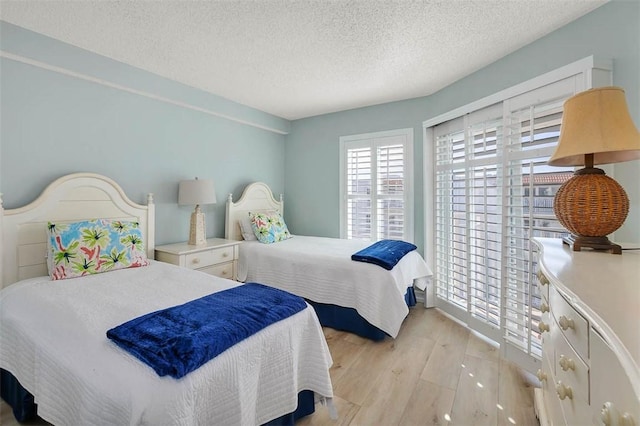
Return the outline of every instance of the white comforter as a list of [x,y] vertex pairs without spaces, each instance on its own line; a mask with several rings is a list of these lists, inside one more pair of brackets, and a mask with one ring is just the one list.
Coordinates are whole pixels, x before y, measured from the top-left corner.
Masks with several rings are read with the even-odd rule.
[[426,285],[426,278],[433,273],[417,250],[409,253],[390,271],[376,265],[351,260],[351,255],[372,243],[366,241],[304,236],[295,235],[290,239],[271,244],[263,244],[257,241],[244,241],[240,246],[238,274],[240,280],[247,282],[257,282],[277,287],[316,302],[353,308],[370,323],[395,338],[408,311],[404,296],[408,287],[414,285],[424,291]]
[[110,328],[145,313],[182,303],[240,283],[153,261],[150,266],[61,281],[51,281],[46,277],[26,280],[4,289],[0,294],[0,366],[14,374],[24,387],[34,394],[40,416],[56,425],[106,424],[131,425],[191,425],[200,424],[249,425],[260,424],[295,410],[299,390],[313,390],[320,399],[332,397],[332,387],[328,370],[332,360],[314,310],[308,308],[267,328],[229,349],[180,380],[157,376],[153,370],[108,340],[105,333]]

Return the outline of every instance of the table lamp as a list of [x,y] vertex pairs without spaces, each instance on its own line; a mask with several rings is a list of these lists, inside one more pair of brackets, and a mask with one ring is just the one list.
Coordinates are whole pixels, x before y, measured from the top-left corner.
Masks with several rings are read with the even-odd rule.
[[615,231],[625,222],[629,209],[629,202],[627,194],[619,184],[594,165],[628,161],[640,158],[640,135],[632,120],[627,108],[624,90],[618,87],[601,87],[579,93],[568,99],[564,104],[560,137],[555,151],[548,164],[554,166],[586,166],[582,169],[576,170],[573,176],[560,187],[554,199],[553,209],[559,221],[572,234],[562,239],[575,251],[580,251],[584,247],[621,254],[621,247],[611,242],[607,236]]
[[214,184],[212,180],[200,179],[196,178],[193,180],[183,180],[179,182],[179,188],[178,201],[179,205],[195,205],[195,210],[191,215],[189,241],[188,242],[189,245],[206,245],[206,233],[205,216],[200,209],[200,205],[216,203],[216,197]]

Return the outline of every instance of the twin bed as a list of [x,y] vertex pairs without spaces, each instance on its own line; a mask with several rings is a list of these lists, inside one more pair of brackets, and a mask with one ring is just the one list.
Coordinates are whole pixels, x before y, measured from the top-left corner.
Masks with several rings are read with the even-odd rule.
[[[111,331],[150,316],[204,299],[222,299],[222,294],[256,287],[152,260],[154,251],[154,204],[150,193],[145,206],[132,202],[115,182],[104,176],[81,172],[57,179],[33,202],[19,209],[3,210],[0,202],[0,274],[3,289],[0,293],[0,365],[2,398],[12,406],[16,419],[25,421],[36,414],[55,425],[102,424],[290,424],[314,411],[317,403],[324,403],[334,418],[333,394],[329,371],[332,361],[321,325],[349,331],[374,340],[396,336],[411,304],[415,304],[414,285],[422,290],[431,271],[417,251],[408,252],[391,270],[349,259],[369,242],[298,236],[271,245],[249,240],[241,243],[238,274],[242,281],[256,282],[297,295],[299,308],[203,361],[202,365],[178,375],[164,375],[114,339]],[[104,273],[84,274],[85,269],[104,267],[104,254],[79,261],[70,254],[55,228],[73,228],[70,224],[98,218],[112,224],[133,223],[141,236],[128,242],[142,249],[130,266]],[[228,197],[226,238],[243,239],[238,224],[251,212],[283,211],[282,199],[278,203],[265,183],[250,184],[236,204]],[[185,348],[191,350],[191,339],[179,334],[171,338]],[[65,270],[52,264],[53,259],[75,265]],[[112,267],[121,258],[114,252],[106,258]],[[222,324],[221,328],[233,332],[243,326]],[[280,303],[262,306],[270,312]],[[87,256],[96,250],[81,246]],[[207,336],[217,335],[218,329],[208,332]]]
[[116,270],[68,279],[50,280],[47,265],[47,222],[64,223],[96,218],[134,222],[139,226],[148,260],[154,257],[154,205],[150,195],[146,206],[131,202],[119,186],[108,178],[93,174],[74,174],[57,179],[31,204],[15,210],[0,210],[2,284],[4,288],[0,294],[0,367],[2,371],[2,397],[11,404],[18,419],[25,419],[37,409],[38,415],[55,425],[103,424],[241,424],[290,423],[314,410],[316,401],[325,401],[331,408],[332,388],[329,372],[332,360],[315,312],[306,305],[302,310],[266,327],[236,344],[180,379],[161,375],[106,337],[107,330],[151,312],[182,304],[213,293],[238,287],[240,283],[150,260],[148,266]]
[[285,290],[305,298],[315,309],[322,325],[354,333],[373,340],[381,340],[387,336],[396,337],[411,305],[415,304],[414,286],[424,291],[432,271],[417,251],[408,252],[390,271],[376,265],[351,260],[351,255],[370,245],[370,241],[340,239],[294,235],[290,238],[270,244],[248,239],[240,225],[251,214],[277,211],[282,214],[284,204],[281,196],[279,201],[274,198],[271,189],[264,183],[256,182],[247,186],[236,203],[229,194],[226,209],[225,239],[242,240],[238,265],[238,279],[242,281],[254,281]]

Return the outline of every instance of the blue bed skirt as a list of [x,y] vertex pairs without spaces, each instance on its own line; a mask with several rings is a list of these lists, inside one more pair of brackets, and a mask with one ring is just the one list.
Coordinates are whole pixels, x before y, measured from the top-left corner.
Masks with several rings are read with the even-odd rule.
[[[12,374],[4,369],[0,369],[0,393],[3,400],[12,407],[14,416],[18,422],[24,422],[34,420],[37,416],[37,404],[34,403],[34,397],[25,389],[20,384]],[[314,413],[315,409],[314,391],[305,390],[298,393],[298,404],[297,408],[294,412],[284,415],[265,424],[269,426],[293,426],[298,419]]]
[[[354,308],[341,307],[336,305],[319,303],[308,300],[307,301],[315,310],[321,325],[338,330],[349,332],[374,341],[378,341],[382,340],[388,335],[383,331],[369,323],[367,320],[360,316]],[[416,301],[415,292],[413,287],[409,287],[405,295],[405,301],[409,307],[416,305]]]

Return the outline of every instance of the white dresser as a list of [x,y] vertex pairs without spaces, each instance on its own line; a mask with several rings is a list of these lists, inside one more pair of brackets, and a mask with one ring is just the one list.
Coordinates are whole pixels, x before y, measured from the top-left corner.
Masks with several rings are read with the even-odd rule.
[[573,252],[558,239],[534,238],[534,242],[538,249],[539,276],[542,292],[542,321],[539,326],[543,343],[542,366],[538,373],[542,388],[535,389],[535,406],[541,425],[640,425],[640,251],[623,251],[622,255],[589,251]]
[[239,253],[239,247],[240,241],[229,240],[218,238],[207,239],[206,244],[199,246],[180,243],[158,246],[155,247],[155,259],[161,261],[192,269],[198,270],[212,275],[235,280],[237,275],[237,264]]

